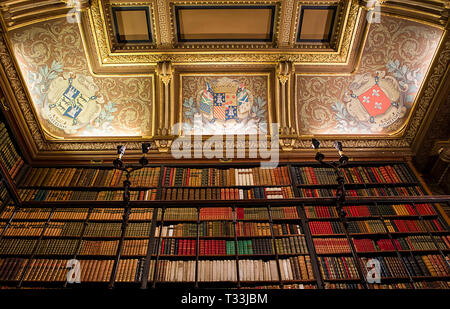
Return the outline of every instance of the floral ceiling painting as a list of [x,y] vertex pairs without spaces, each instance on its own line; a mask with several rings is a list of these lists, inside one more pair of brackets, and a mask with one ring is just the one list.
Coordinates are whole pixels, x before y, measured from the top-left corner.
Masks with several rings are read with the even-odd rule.
[[415,22],[387,16],[382,16],[381,23],[370,24],[367,40],[362,53],[360,65],[355,74],[349,75],[337,74],[328,76],[309,74],[297,74],[296,80],[297,108],[300,134],[355,134],[392,135],[400,131],[405,126],[414,107],[416,97],[421,87],[441,37],[442,31],[434,27]]
[[15,55],[32,99],[35,110],[43,129],[56,138],[72,139],[71,138],[102,136],[107,137],[152,136],[153,84],[153,76],[105,76],[99,77],[90,73],[79,28],[76,23],[67,23],[66,19],[57,19],[52,21],[36,24],[13,31],[10,36]]

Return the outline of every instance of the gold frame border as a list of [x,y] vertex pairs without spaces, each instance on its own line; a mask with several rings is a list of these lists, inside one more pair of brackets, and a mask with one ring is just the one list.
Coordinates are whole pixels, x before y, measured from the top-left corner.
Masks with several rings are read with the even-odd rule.
[[[106,33],[108,37],[109,42],[111,51],[115,52],[120,51],[137,50],[141,49],[139,47],[155,49],[160,43],[160,36],[159,31],[157,31],[156,16],[155,12],[156,0],[150,0],[152,1],[144,2],[140,1],[134,2],[111,2],[109,1],[104,4],[104,19],[106,26]],[[112,19],[111,11],[113,7],[134,7],[136,6],[142,6],[149,7],[150,13],[150,21],[151,25],[150,25],[154,40],[153,44],[131,44],[122,46],[126,48],[119,48],[114,46],[114,42],[113,38],[115,33],[113,24]]]
[[[321,49],[333,49],[333,51],[339,53],[340,48],[343,41],[343,37],[347,26],[347,20],[351,4],[351,0],[327,0],[319,1],[312,3],[306,0],[296,0],[295,5],[294,14],[294,18],[291,27],[291,34],[290,41],[294,49],[320,50]],[[340,26],[336,27],[332,26],[334,29],[332,36],[332,41],[329,47],[325,47],[319,43],[316,48],[314,44],[302,43],[297,42],[296,39],[298,35],[299,30],[299,26],[300,8],[305,5],[323,6],[330,5],[337,5],[337,8],[335,24]]]

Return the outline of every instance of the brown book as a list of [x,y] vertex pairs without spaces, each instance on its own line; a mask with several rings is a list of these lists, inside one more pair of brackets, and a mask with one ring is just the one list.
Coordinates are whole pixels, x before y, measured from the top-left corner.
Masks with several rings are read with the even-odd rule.
[[298,268],[299,280],[308,280],[308,275],[306,265],[304,258],[304,256],[298,256],[294,258],[298,261],[297,262]]
[[[67,274],[69,270],[66,266],[67,261],[63,260],[61,260],[53,259],[51,263],[54,267],[52,272],[48,275],[47,281],[51,282],[58,281],[65,281],[67,278]],[[61,273],[64,272],[64,279],[60,279],[61,277]]]
[[33,259],[30,265],[29,265],[27,273],[24,279],[24,281],[34,281],[35,277],[36,277],[36,269],[38,269],[41,265],[41,260],[37,259]]
[[99,175],[100,171],[99,169],[95,169],[91,174],[91,177],[88,182],[88,186],[94,186],[95,182],[96,182],[97,178]]
[[42,260],[42,264],[37,274],[35,281],[42,281],[42,277],[44,276],[48,273],[49,263],[52,260],[47,259],[43,259],[45,260]]
[[2,280],[13,280],[14,276],[14,272],[16,268],[19,263],[20,259],[16,258],[8,258],[10,259],[5,259],[4,265],[2,270],[2,274],[0,274],[0,278],[1,277],[5,278]]
[[50,280],[53,275],[57,270],[56,268],[57,264],[57,260],[53,259],[51,260],[50,260],[47,273],[43,276],[42,281],[46,281],[46,282],[50,281]]
[[42,186],[50,186],[50,184],[53,179],[57,173],[57,172],[59,169],[54,168],[50,168],[48,173],[46,175],[42,182]]
[[120,260],[118,265],[117,272],[115,280],[117,282],[123,282],[124,280],[124,276],[126,265],[127,260]]
[[104,280],[105,274],[105,270],[108,265],[108,261],[103,260],[100,264],[98,269],[97,270],[97,281],[102,282],[106,280]]
[[99,260],[94,264],[96,265],[93,271],[93,274],[92,281],[99,282],[101,282],[103,277],[101,273],[100,272],[101,269],[103,264],[106,264],[106,261],[104,260]]
[[31,168],[31,169],[22,182],[22,186],[29,186],[34,184],[30,181],[35,177],[36,173],[38,173],[39,169],[35,168]]
[[299,263],[297,258],[295,257],[294,257],[289,258],[289,259],[291,263],[293,271],[293,279],[296,280],[301,280],[301,275]]
[[68,187],[70,183],[72,178],[73,178],[76,171],[76,168],[72,168],[68,169],[69,171],[62,184],[62,186],[67,187]]
[[36,178],[35,186],[43,186],[43,183],[47,175],[50,172],[50,168],[43,168],[41,173],[39,173],[37,180]]
[[86,282],[92,282],[93,272],[95,266],[95,262],[97,262],[97,260],[86,260],[83,268],[84,268],[84,272],[83,272],[85,275],[84,279],[81,281]]
[[77,168],[72,179],[71,180],[68,186],[72,187],[73,186],[78,186],[78,183],[82,173],[83,169],[79,168]]

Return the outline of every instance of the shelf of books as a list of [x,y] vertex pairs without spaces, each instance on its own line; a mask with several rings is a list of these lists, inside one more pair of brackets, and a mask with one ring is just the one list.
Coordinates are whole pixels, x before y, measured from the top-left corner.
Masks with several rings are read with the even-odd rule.
[[396,288],[403,289],[450,288],[450,236],[448,223],[442,216],[436,204],[450,202],[447,197],[425,199],[426,191],[408,164],[404,162],[352,162],[343,169],[347,198],[343,206],[346,217],[338,216],[336,193],[336,177],[332,171],[314,163],[282,163],[275,169],[262,169],[255,163],[153,165],[134,172],[131,177],[131,200],[129,208],[122,202],[124,173],[107,166],[58,166],[38,167],[24,164],[7,131],[0,125],[1,138],[5,141],[1,146],[0,219],[0,286],[69,288],[78,287],[163,287],[171,286],[245,288],[322,289],[373,289]]

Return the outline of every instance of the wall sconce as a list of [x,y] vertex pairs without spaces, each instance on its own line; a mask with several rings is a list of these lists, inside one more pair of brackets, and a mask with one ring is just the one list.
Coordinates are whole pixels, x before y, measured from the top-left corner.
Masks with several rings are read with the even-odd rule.
[[140,162],[141,166],[144,166],[148,164],[148,159],[146,158],[146,154],[149,152],[150,148],[150,143],[143,143],[142,146],[142,153],[144,154],[139,161],[139,164]]
[[340,157],[339,162],[342,164],[346,164],[348,162],[349,158],[345,155],[344,154],[342,144],[340,141],[335,141],[334,146],[338,151]]
[[114,167],[119,169],[123,167],[123,162],[122,158],[125,152],[126,148],[126,147],[122,145],[118,145],[120,146],[117,146],[117,157],[113,162]]
[[312,147],[316,150],[316,154],[315,159],[320,162],[321,161],[326,157],[320,152],[319,153],[320,141],[314,138],[312,140]]

